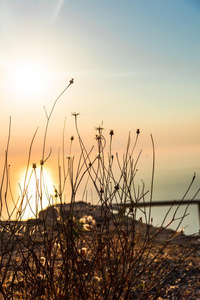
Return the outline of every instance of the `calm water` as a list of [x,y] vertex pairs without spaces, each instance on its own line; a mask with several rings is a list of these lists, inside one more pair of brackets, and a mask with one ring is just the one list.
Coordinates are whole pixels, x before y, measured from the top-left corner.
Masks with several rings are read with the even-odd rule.
[[[190,206],[187,211],[188,215],[184,219],[180,226],[180,228],[184,228],[184,233],[188,235],[191,234],[198,233],[199,231],[199,225],[198,206],[196,205],[190,205]],[[164,217],[169,209],[169,207],[165,206],[163,207],[152,207],[151,211],[152,213],[151,214],[153,218],[153,226],[159,226],[161,225],[164,218]],[[172,211],[171,211],[167,217],[165,222],[164,225],[168,224],[171,220],[175,211],[176,207],[173,207]],[[182,216],[184,213],[186,206],[187,205],[182,205],[179,209],[177,215],[178,218]],[[175,230],[180,220],[178,220],[171,224],[169,228],[173,229]],[[138,209],[137,218],[138,220],[140,217],[144,217],[143,213],[139,212],[139,210]],[[149,208],[146,208],[147,216],[148,214]]]

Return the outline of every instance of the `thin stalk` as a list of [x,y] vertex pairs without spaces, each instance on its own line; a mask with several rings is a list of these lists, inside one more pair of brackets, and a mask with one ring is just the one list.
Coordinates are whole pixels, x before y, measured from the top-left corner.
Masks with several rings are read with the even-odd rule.
[[[155,149],[154,142],[152,134],[150,135],[151,137],[152,146],[153,154],[152,171],[151,181],[150,196],[150,203],[152,203],[153,197],[154,180],[155,166]],[[150,225],[151,215],[151,204],[149,210],[149,215],[148,222]]]
[[45,151],[46,145],[46,141],[48,129],[49,123],[55,107],[56,105],[56,104],[61,97],[65,92],[71,85],[73,82],[73,80],[70,80],[69,84],[67,86],[60,94],[56,99],[53,104],[52,108],[49,114],[49,116],[46,111],[45,109],[45,111],[47,120],[46,125],[44,136],[43,147],[42,156],[42,160],[41,162],[43,165],[44,161]]

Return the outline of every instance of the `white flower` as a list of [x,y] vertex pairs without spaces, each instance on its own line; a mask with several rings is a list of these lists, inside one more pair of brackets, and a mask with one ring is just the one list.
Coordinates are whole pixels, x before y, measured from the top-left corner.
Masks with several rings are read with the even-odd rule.
[[40,257],[40,262],[42,266],[45,266],[46,260],[46,258],[44,257]]
[[96,222],[91,215],[87,216],[88,215],[85,216],[81,218],[80,217],[80,221],[79,219],[80,223],[87,224],[85,225],[90,225],[91,227],[95,225],[96,223]]
[[90,231],[92,228],[92,226],[88,224],[83,224],[83,229],[86,231]]
[[80,220],[80,224],[81,223],[85,224],[86,222],[87,224],[86,217],[85,215],[84,217],[80,218],[79,222]]
[[95,226],[96,225],[96,221],[93,219],[90,224],[93,226]]
[[87,222],[89,222],[93,220],[93,218],[90,214],[89,216],[86,216]]
[[54,247],[56,250],[61,248],[61,246],[59,242],[57,240],[54,245]]
[[79,249],[79,252],[81,256],[85,257],[87,253],[87,248],[85,247],[81,247],[83,248]]
[[100,282],[100,278],[96,276],[94,276],[91,281],[93,285],[94,284],[98,284]]

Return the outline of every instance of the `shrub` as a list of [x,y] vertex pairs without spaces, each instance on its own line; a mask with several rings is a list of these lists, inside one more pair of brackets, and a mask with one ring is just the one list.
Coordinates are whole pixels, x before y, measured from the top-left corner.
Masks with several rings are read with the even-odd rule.
[[[8,157],[9,137],[1,185],[0,201],[1,207],[0,249],[0,290],[2,299],[149,299],[162,295],[162,286],[166,284],[168,277],[182,262],[190,253],[189,245],[192,237],[186,239],[180,226],[187,213],[187,208],[181,217],[177,217],[178,206],[169,225],[164,225],[166,216],[163,216],[163,224],[157,228],[151,227],[151,204],[148,214],[145,208],[138,207],[138,203],[146,203],[148,195],[150,204],[153,200],[153,190],[155,155],[154,143],[151,135],[153,157],[151,187],[147,192],[144,182],[136,189],[137,165],[141,152],[136,156],[136,148],[140,130],[138,129],[132,146],[130,134],[125,152],[122,156],[113,152],[112,147],[114,136],[114,130],[110,131],[107,146],[102,125],[96,128],[96,142],[97,156],[94,147],[88,150],[81,137],[78,127],[78,113],[73,113],[76,131],[80,149],[80,156],[76,159],[71,153],[74,136],[70,138],[69,152],[62,165],[58,164],[59,174],[59,183],[54,196],[49,195],[49,206],[44,210],[35,213],[35,219],[26,221],[22,220],[25,208],[30,206],[30,199],[27,195],[29,180],[27,174],[20,199],[13,201],[13,209],[9,212],[8,205],[8,194],[10,187]],[[74,81],[70,81],[69,85],[56,100],[49,115],[46,113],[47,120],[40,165],[41,183],[36,182],[37,194],[37,201],[42,204],[43,194],[43,172],[51,152],[46,158],[46,140],[50,119],[56,104],[61,95]],[[170,259],[168,249],[172,244],[175,251],[181,238],[185,241],[185,245],[175,261]],[[171,224],[178,220],[177,231],[169,231],[165,239],[160,239],[161,235]],[[88,201],[87,192],[88,187],[92,188],[96,202]],[[30,146],[27,169],[30,165],[32,145],[34,140],[35,134]],[[2,210],[3,206],[7,207],[7,219],[3,220]],[[66,188],[70,200],[67,204],[63,201]],[[81,188],[83,192],[83,198],[80,202],[76,195]],[[137,215],[138,210],[142,211],[143,217],[138,220]],[[33,174],[37,164],[33,164]],[[195,178],[193,177],[189,190]],[[18,216],[13,220],[14,215]]]

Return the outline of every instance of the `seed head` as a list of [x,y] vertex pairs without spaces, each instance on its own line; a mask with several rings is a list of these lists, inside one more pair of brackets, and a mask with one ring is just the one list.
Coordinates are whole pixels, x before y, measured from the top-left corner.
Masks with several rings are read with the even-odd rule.
[[100,125],[96,127],[95,126],[95,130],[99,132],[100,134],[103,129],[104,131],[104,128]]
[[55,195],[54,196],[56,199],[58,196],[58,192],[56,188],[54,190]]
[[100,189],[100,194],[103,194],[104,192],[103,188]]
[[110,130],[110,135],[113,136],[114,134],[114,130]]
[[103,139],[101,135],[102,134],[99,134],[95,136],[95,139],[98,140],[102,140]]
[[66,159],[71,160],[73,159],[73,156],[71,155],[67,156],[66,155]]
[[116,192],[118,189],[119,191],[119,184],[118,184],[114,187]]
[[78,117],[76,116],[80,115],[80,113],[72,112],[71,115],[75,117]]

